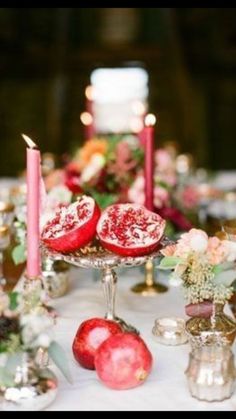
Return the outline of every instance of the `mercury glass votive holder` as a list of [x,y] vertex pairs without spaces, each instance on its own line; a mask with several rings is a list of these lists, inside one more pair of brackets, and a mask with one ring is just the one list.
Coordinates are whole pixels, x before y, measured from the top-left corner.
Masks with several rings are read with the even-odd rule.
[[195,349],[190,353],[188,366],[185,372],[188,381],[188,385],[191,395],[199,400],[209,401],[207,402],[222,401],[231,397],[235,389],[235,385],[236,371],[234,361],[234,356],[229,346],[220,346],[214,345],[212,346],[203,346]]
[[180,345],[186,343],[188,339],[185,330],[185,320],[181,318],[173,317],[164,317],[155,320],[154,326],[152,332],[154,339],[159,343],[166,345]]

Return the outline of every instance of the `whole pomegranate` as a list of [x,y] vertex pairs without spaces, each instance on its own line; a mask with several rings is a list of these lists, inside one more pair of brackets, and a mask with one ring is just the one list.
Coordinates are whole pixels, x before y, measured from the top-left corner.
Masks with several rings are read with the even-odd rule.
[[43,228],[41,237],[43,242],[50,248],[57,251],[65,253],[68,252],[72,252],[88,244],[93,239],[96,234],[96,227],[100,214],[100,210],[94,199],[91,197],[84,195],[75,202],[69,205],[57,209],[55,217],[49,220]]
[[96,351],[101,344],[108,338],[113,335],[122,332],[121,326],[117,323],[113,321],[100,318],[92,318],[83,322],[80,326],[73,341],[72,350],[75,358],[79,364],[85,368],[90,369],[95,369],[94,362],[94,358]]
[[95,356],[95,366],[98,376],[103,383],[110,388],[119,390],[132,388],[138,386],[144,382],[150,373],[152,366],[152,355],[141,337],[132,333],[123,333],[112,336],[103,342],[98,349]]
[[114,204],[105,209],[100,218],[97,225],[97,234],[104,248],[123,256],[139,256],[149,254],[157,248],[159,242],[163,235],[165,227],[165,220],[160,217],[159,215],[148,210],[143,205],[135,204]]

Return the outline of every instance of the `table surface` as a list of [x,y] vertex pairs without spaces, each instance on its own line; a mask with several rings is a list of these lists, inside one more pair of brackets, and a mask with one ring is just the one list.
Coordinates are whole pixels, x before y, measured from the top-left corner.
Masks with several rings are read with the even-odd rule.
[[[146,382],[137,388],[123,391],[112,390],[104,386],[99,380],[95,371],[86,370],[79,366],[74,359],[71,350],[72,342],[78,327],[82,321],[92,317],[103,317],[105,310],[101,281],[95,278],[94,273],[90,269],[75,268],[71,267],[70,290],[66,296],[53,300],[53,304],[59,315],[55,331],[55,338],[62,346],[68,355],[74,384],[70,385],[53,365],[52,369],[56,372],[59,379],[59,389],[57,397],[53,404],[48,407],[48,411],[132,411],[137,410],[141,411],[216,410],[236,410],[236,394],[226,401],[214,403],[201,402],[191,397],[184,372],[188,364],[189,344],[178,346],[165,346],[158,343],[152,338],[152,328],[157,317],[170,316],[177,316],[184,317],[184,301],[180,289],[175,287],[169,288],[168,292],[151,297],[145,297],[135,294],[130,291],[131,286],[143,280],[143,272],[138,268],[118,270],[118,282],[116,304],[118,315],[138,328],[152,353],[154,360],[153,369]],[[165,283],[166,279],[160,278]]]

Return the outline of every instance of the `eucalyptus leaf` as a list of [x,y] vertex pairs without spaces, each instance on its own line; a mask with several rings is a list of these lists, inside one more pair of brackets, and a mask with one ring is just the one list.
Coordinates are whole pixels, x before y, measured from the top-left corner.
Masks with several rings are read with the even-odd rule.
[[69,367],[68,361],[65,355],[65,353],[61,346],[56,342],[52,341],[48,349],[48,353],[51,358],[55,364],[59,369],[68,381],[68,382],[72,383],[72,379]]
[[14,374],[15,374],[16,368],[20,365],[22,364],[23,352],[16,352],[18,353],[10,354],[8,357],[7,361],[5,365],[5,367],[9,373]]
[[232,269],[230,269],[228,270],[219,272],[219,273],[214,276],[213,281],[216,285],[224,284],[226,287],[232,286],[231,285],[236,278],[236,270]]
[[5,368],[7,367],[0,367],[0,382],[1,386],[7,387],[11,387],[15,386],[14,380],[14,376]]
[[26,248],[24,244],[20,244],[15,247],[14,248],[12,252],[12,256],[13,260],[16,265],[23,263],[26,261]]
[[174,269],[179,262],[181,262],[181,258],[173,256],[167,256],[163,258],[160,263],[157,267],[158,269],[165,270],[169,270]]
[[224,262],[224,263],[217,265],[214,266],[212,270],[213,272],[213,273],[217,274],[224,271],[231,269],[235,267],[235,263],[233,262]]

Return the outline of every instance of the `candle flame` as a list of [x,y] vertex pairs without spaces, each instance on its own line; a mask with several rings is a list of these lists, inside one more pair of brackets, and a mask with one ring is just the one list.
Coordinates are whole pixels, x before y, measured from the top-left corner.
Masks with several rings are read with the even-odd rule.
[[94,97],[94,90],[93,86],[89,85],[88,85],[85,90],[85,95],[88,100],[92,101]]
[[80,119],[83,124],[87,126],[91,125],[93,123],[93,119],[92,115],[88,112],[82,112],[80,116]]
[[145,120],[145,126],[154,126],[156,123],[156,116],[153,114],[150,113],[146,115]]
[[34,149],[32,148],[37,148],[37,146],[33,141],[31,138],[24,134],[21,134],[26,143],[29,148]]

